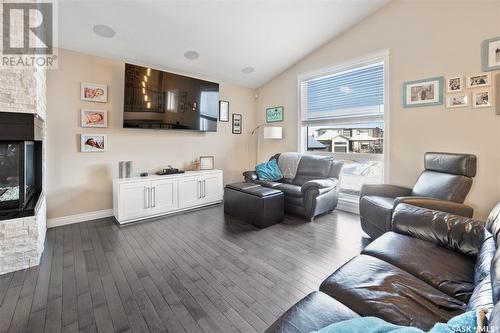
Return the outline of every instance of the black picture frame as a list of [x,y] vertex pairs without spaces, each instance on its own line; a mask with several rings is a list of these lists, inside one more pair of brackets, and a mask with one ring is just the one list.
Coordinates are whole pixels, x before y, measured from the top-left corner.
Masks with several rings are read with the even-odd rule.
[[233,114],[232,117],[232,133],[235,134],[242,134],[242,114]]
[[229,101],[220,100],[219,103],[219,121],[222,122],[229,122]]

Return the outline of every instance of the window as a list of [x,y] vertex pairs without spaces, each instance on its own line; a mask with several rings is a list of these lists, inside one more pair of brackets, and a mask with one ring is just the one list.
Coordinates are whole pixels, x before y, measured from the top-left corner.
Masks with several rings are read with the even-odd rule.
[[340,199],[355,201],[363,183],[382,183],[384,178],[384,141],[386,127],[384,115],[385,107],[385,92],[388,51],[380,54],[338,66],[299,76],[299,85],[301,116],[298,124],[302,127],[300,145],[301,151],[311,154],[321,154],[332,155],[337,159],[344,160],[344,167],[342,173],[341,194]]

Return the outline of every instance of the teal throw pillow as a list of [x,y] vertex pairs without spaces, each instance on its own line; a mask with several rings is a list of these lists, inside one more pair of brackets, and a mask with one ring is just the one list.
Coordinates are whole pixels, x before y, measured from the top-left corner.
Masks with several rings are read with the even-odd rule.
[[268,162],[260,164],[258,164],[255,168],[257,174],[260,180],[278,181],[279,180],[283,178],[281,171],[275,159],[273,159]]

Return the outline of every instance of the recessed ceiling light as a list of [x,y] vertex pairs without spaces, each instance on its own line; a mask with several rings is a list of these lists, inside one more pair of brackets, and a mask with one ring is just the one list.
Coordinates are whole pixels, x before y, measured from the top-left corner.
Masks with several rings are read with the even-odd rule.
[[184,57],[190,60],[194,60],[199,58],[199,53],[197,51],[191,50],[189,51],[188,51],[184,53]]
[[98,35],[99,36],[106,38],[110,38],[114,37],[116,33],[115,32],[112,28],[106,25],[100,24],[96,25],[93,28],[94,33]]
[[252,67],[245,67],[242,69],[242,73],[246,74],[250,74],[250,73],[254,72],[255,69]]

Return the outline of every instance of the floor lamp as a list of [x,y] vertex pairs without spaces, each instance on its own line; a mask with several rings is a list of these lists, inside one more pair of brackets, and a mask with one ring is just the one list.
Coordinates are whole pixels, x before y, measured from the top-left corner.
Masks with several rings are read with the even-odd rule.
[[253,135],[257,133],[257,137],[256,158],[256,163],[258,163],[258,159],[260,142],[260,137],[258,134],[259,129],[263,128],[263,138],[266,139],[282,139],[283,137],[283,128],[281,127],[276,126],[272,126],[265,124],[264,124],[257,126],[253,131],[252,129],[251,135]]

